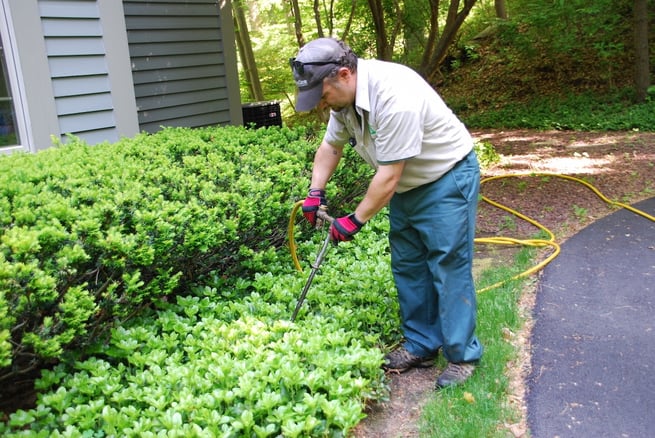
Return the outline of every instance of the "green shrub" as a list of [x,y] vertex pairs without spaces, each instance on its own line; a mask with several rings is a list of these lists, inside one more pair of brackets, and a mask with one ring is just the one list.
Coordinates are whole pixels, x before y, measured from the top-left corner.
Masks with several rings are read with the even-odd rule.
[[474,145],[474,149],[481,167],[483,168],[488,167],[499,162],[500,160],[500,156],[491,143],[487,141],[476,141]]
[[[200,130],[171,129],[92,148],[77,140],[39,154],[8,157],[0,161],[4,182],[0,204],[4,212],[0,245],[1,316],[4,365],[15,371],[50,360],[61,362],[37,381],[39,396],[36,409],[15,411],[0,427],[0,433],[18,437],[26,427],[32,436],[84,435],[92,432],[107,435],[175,433],[222,435],[239,434],[303,436],[310,435],[343,436],[363,418],[366,402],[386,397],[381,349],[400,340],[397,302],[388,260],[387,223],[384,211],[370,221],[354,243],[331,247],[295,323],[288,321],[308,274],[295,271],[285,240],[292,206],[305,196],[316,142],[303,128],[252,130],[241,128],[209,128]],[[327,188],[332,216],[349,213],[366,189],[372,170],[347,147],[344,162]],[[309,268],[325,236],[299,224],[294,229],[301,264]],[[479,143],[475,148],[483,159],[493,160],[493,149]],[[38,360],[29,364],[24,358],[33,353]]]
[[[0,162],[0,366],[12,366],[7,376],[49,361],[60,361],[65,351],[88,345],[114,325],[136,315],[143,307],[186,291],[189,283],[217,271],[227,283],[249,277],[248,267],[256,254],[283,243],[291,205],[306,194],[316,138],[307,138],[303,128],[272,128],[253,130],[240,127],[216,127],[196,130],[177,128],[165,129],[157,133],[91,147],[78,140],[36,154],[4,156]],[[361,167],[340,168],[339,182],[343,192],[331,186],[330,193],[337,206],[350,201],[362,187]]]
[[[0,427],[2,436],[113,436],[344,436],[365,416],[366,403],[387,397],[380,345],[398,340],[398,310],[388,258],[387,223],[384,213],[374,217],[358,235],[357,242],[330,247],[320,273],[315,278],[304,305],[295,322],[290,322],[291,313],[309,272],[294,271],[287,249],[274,250],[256,277],[227,287],[217,273],[192,286],[189,295],[162,303],[158,311],[148,310],[129,322],[113,329],[108,339],[98,344],[90,357],[44,371],[37,383],[40,394],[36,408],[14,412]],[[317,232],[308,240],[298,241],[302,264],[307,268],[325,235]],[[251,291],[246,297],[240,292],[243,288]]]

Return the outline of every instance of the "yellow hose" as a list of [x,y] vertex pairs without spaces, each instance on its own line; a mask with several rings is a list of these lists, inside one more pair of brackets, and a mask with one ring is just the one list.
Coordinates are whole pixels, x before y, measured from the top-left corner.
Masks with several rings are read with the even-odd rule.
[[[510,208],[482,196],[482,200],[517,217],[526,221],[546,232],[549,236],[549,240],[536,239],[520,240],[503,237],[489,238],[478,238],[474,240],[479,243],[500,244],[511,244],[540,247],[545,246],[550,246],[554,248],[554,252],[541,262],[533,267],[515,276],[479,290],[478,294],[493,289],[502,285],[509,281],[528,276],[538,272],[560,254],[560,247],[555,241],[555,237],[553,233],[538,222],[531,219]],[[589,183],[581,179],[566,175],[550,173],[523,173],[519,174],[503,175],[486,178],[481,181],[481,185],[487,182],[503,178],[528,176],[555,177],[579,183],[590,189],[602,200],[608,204],[624,208],[634,213],[642,216],[652,221],[655,221],[654,217],[642,211],[625,204],[611,200],[602,194],[599,190]]]
[[[503,210],[529,223],[542,230],[548,235],[548,239],[516,239],[504,236],[485,238],[476,238],[475,243],[507,245],[519,245],[535,247],[550,247],[554,250],[547,258],[529,269],[515,276],[478,290],[478,294],[501,286],[510,281],[528,276],[538,272],[558,256],[561,250],[559,244],[555,242],[555,236],[550,230],[538,222],[508,207],[482,196],[483,201],[493,206]],[[655,217],[628,205],[615,201],[610,200],[591,184],[581,179],[566,175],[549,173],[523,173],[519,174],[502,175],[485,178],[481,180],[481,185],[490,181],[505,178],[529,176],[555,177],[579,183],[590,189],[602,200],[608,204],[626,209],[645,218],[655,222]],[[295,203],[292,211],[288,229],[289,246],[294,264],[298,272],[303,270],[298,260],[294,235],[295,220],[298,210],[302,205],[302,200]]]
[[300,200],[295,203],[292,210],[288,226],[288,233],[289,247],[294,265],[298,271],[302,271],[302,268],[299,262],[297,254],[297,247],[295,241],[294,233],[295,227],[295,220],[297,212],[302,205],[304,201]]

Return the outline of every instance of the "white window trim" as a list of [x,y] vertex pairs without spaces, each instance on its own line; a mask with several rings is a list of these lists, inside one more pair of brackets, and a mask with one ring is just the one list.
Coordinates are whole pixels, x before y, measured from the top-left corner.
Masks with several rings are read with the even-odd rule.
[[11,146],[0,147],[0,153],[25,152],[34,152],[30,145],[34,144],[31,133],[28,109],[26,95],[23,82],[20,76],[18,67],[20,62],[9,4],[9,0],[0,0],[0,7],[2,10],[2,18],[4,21],[0,23],[0,34],[2,38],[6,64],[7,68],[7,80],[11,89],[11,95],[13,100],[15,115],[15,127],[18,133],[20,144]]

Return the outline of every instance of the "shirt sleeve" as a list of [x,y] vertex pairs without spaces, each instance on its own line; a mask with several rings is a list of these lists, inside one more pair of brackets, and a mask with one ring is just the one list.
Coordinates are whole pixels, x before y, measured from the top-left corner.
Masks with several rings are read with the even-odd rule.
[[341,147],[347,143],[350,137],[346,126],[343,119],[343,115],[336,112],[332,111],[330,116],[324,136],[324,139],[329,145]]

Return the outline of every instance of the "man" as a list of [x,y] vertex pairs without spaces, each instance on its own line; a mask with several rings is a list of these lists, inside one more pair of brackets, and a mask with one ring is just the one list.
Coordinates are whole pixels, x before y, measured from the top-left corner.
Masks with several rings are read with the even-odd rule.
[[325,187],[340,161],[344,147],[353,147],[376,171],[362,200],[351,214],[336,219],[329,229],[333,243],[350,240],[384,206],[389,205],[391,266],[398,293],[404,341],[400,347],[386,355],[383,367],[387,370],[402,372],[414,367],[431,367],[440,348],[448,364],[435,383],[438,388],[463,382],[472,374],[482,354],[482,347],[475,334],[477,304],[472,275],[472,260],[480,171],[470,134],[433,89],[422,77],[408,67],[383,61],[358,59],[346,44],[333,38],[321,38],[307,43],[290,62],[298,90],[296,109],[300,111],[329,107],[331,111],[325,135],[315,154],[309,193],[302,207],[305,217],[314,225],[319,206],[327,206]]

